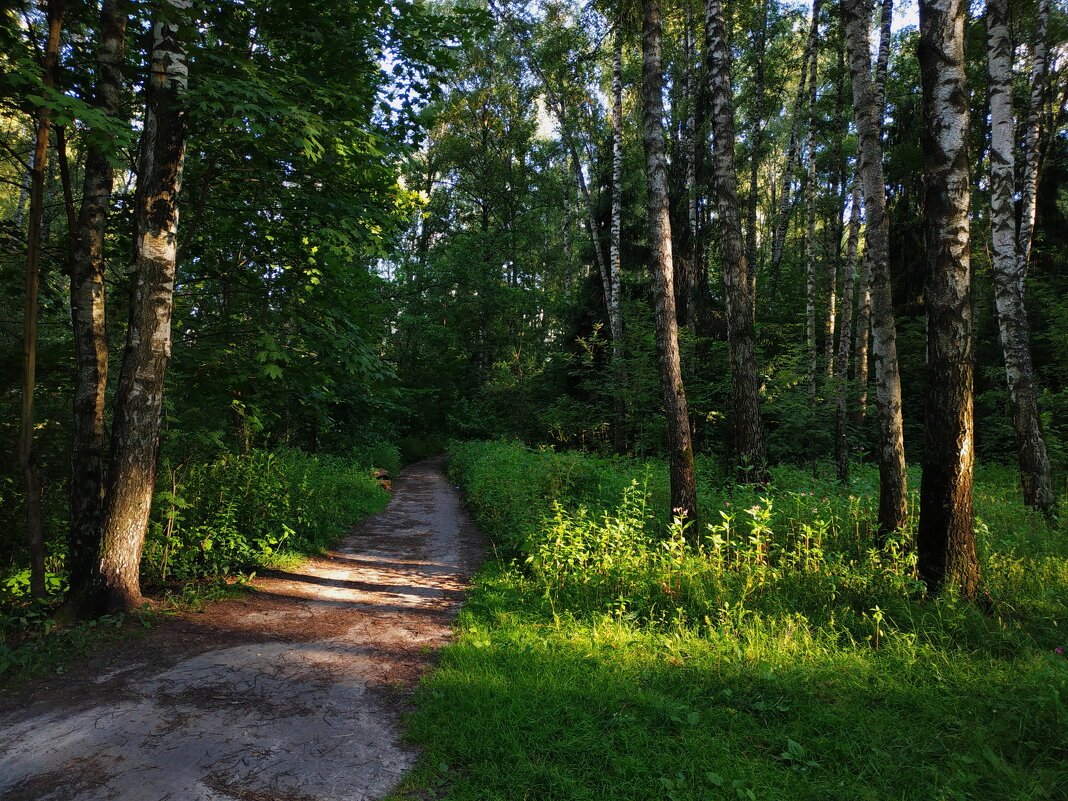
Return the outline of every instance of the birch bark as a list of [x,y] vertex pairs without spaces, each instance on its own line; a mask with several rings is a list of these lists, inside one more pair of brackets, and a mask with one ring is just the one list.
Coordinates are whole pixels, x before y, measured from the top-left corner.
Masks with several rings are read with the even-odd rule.
[[612,87],[613,95],[612,118],[612,151],[613,155],[611,215],[610,268],[610,289],[608,308],[612,345],[612,370],[614,386],[613,401],[614,414],[613,443],[617,454],[626,451],[624,424],[625,418],[625,405],[623,393],[626,382],[623,354],[623,323],[621,307],[621,230],[623,171],[622,135],[623,131],[622,98],[622,25],[617,25],[614,40]]
[[806,173],[806,205],[807,209],[806,242],[806,314],[807,384],[809,396],[814,398],[816,391],[817,351],[815,310],[816,296],[816,201],[817,179],[815,159],[816,139],[815,123],[816,119],[818,49],[819,32],[818,21],[822,0],[814,0],[812,10],[811,34],[813,42],[809,50],[808,75]]
[[925,228],[929,272],[926,285],[928,379],[925,407],[925,434],[920,517],[917,535],[918,573],[932,592],[949,582],[968,598],[976,597],[980,576],[975,544],[972,481],[974,454],[972,319],[971,307],[969,206],[970,188],[967,142],[969,114],[964,55],[964,23],[967,10],[966,0],[921,0],[919,57],[924,103],[923,149],[926,185]]
[[735,126],[731,76],[731,54],[727,40],[722,0],[709,0],[706,4],[706,49],[709,56],[709,89],[713,144],[712,167],[720,229],[720,251],[726,294],[728,337],[731,368],[735,447],[743,468],[742,481],[764,482],[767,455],[759,403],[760,382],[756,364],[754,323],[748,290],[746,266],[739,212],[736,171],[734,162]]
[[1056,501],[1038,406],[1025,301],[1025,281],[1027,256],[1021,249],[1030,243],[1028,213],[1033,217],[1033,192],[1029,210],[1027,189],[1033,182],[1031,170],[1035,161],[1029,148],[1035,144],[1031,137],[1030,122],[1025,147],[1024,209],[1017,238],[1014,196],[1015,153],[1014,130],[1015,124],[1012,102],[1012,51],[1009,37],[1007,0],[988,0],[987,9],[989,95],[991,127],[990,168],[992,239],[992,259],[995,282],[995,302],[1003,353],[1025,503],[1048,514],[1052,512]]
[[[105,325],[104,240],[114,181],[114,172],[108,154],[98,141],[90,138],[86,154],[81,208],[78,220],[71,270],[70,300],[76,361],[71,445],[70,524],[68,538],[68,566],[71,600],[76,605],[92,583],[99,557],[99,522],[104,494],[105,394],[107,384],[108,352]],[[120,110],[127,16],[126,0],[105,0],[101,8],[100,44],[98,48],[95,105],[103,113],[114,118]]]
[[654,285],[654,306],[659,374],[666,415],[672,509],[693,519],[697,510],[694,462],[685,392],[681,373],[673,282],[672,242],[669,210],[663,123],[663,76],[661,64],[662,19],[659,0],[643,0],[642,75],[643,140],[646,156],[647,198]]
[[1030,106],[1025,131],[1025,143],[1024,147],[1025,163],[1021,184],[1021,211],[1018,238],[1018,257],[1021,277],[1025,277],[1030,258],[1036,214],[1036,201],[1039,171],[1041,120],[1045,91],[1047,63],[1046,33],[1049,15],[1049,0],[1039,0],[1036,31],[1032,51],[1032,65],[1030,78],[1031,90]]
[[178,20],[191,5],[190,0],[167,0],[168,20],[152,22],[151,70],[146,89],[146,112],[141,144],[141,158],[135,202],[136,246],[126,347],[118,385],[107,490],[102,518],[100,571],[103,582],[104,605],[111,610],[136,609],[142,602],[139,581],[140,558],[152,499],[157,463],[165,371],[171,350],[171,319],[177,251],[178,201],[185,150],[187,115],[183,103],[188,74],[185,49]]
[[858,131],[867,223],[865,247],[871,261],[872,299],[872,348],[875,366],[877,403],[879,414],[879,450],[880,484],[879,525],[882,536],[903,528],[907,520],[906,478],[901,401],[901,392],[888,264],[888,226],[878,107],[872,84],[867,4],[862,0],[842,0],[842,13],[846,29],[856,122]]
[[[856,359],[855,382],[859,390],[856,425],[861,426],[867,414],[870,338],[871,332],[871,280],[873,274],[869,250],[865,247],[861,271],[856,338]],[[873,92],[876,106],[880,140],[886,111],[885,84],[888,66],[893,8],[893,0],[881,0],[880,40],[875,69]]]

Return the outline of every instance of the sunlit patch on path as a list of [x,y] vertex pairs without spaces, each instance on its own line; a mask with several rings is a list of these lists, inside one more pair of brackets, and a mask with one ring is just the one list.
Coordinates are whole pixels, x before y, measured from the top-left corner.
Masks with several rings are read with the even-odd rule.
[[400,717],[408,689],[425,668],[428,655],[446,640],[467,580],[480,558],[480,540],[436,459],[414,465],[399,476],[391,506],[363,523],[332,552],[295,570],[273,573],[256,581],[255,593],[160,627],[145,640],[89,663],[47,686],[36,688],[28,699],[8,698],[0,715],[0,796],[6,799],[113,799],[205,801],[240,799],[355,801],[384,797],[413,763],[415,754],[400,743]]

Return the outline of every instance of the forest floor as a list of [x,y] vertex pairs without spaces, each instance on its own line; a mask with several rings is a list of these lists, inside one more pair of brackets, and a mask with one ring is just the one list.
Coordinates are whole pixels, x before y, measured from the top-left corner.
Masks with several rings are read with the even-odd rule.
[[469,578],[482,557],[482,540],[443,473],[442,457],[409,466],[394,482],[395,497],[385,511],[364,521],[332,551],[289,571],[276,571],[255,580],[251,593],[160,624],[138,640],[126,640],[73,666],[70,672],[0,696],[0,797],[5,799],[91,801],[108,799],[206,801],[358,801],[386,796],[416,760],[415,750],[401,742],[401,719],[415,684],[446,640]]

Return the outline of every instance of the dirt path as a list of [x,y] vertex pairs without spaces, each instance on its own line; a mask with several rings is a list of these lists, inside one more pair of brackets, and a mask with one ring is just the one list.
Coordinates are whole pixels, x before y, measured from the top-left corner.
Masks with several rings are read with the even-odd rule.
[[364,522],[332,552],[292,573],[277,573],[256,582],[256,592],[161,625],[141,641],[131,642],[21,696],[0,700],[0,797],[5,799],[89,801],[108,799],[198,801],[359,801],[385,796],[414,761],[415,753],[400,743],[400,719],[410,688],[447,637],[467,580],[481,557],[481,540],[444,476],[440,457],[408,467],[394,484],[395,496],[388,509]]

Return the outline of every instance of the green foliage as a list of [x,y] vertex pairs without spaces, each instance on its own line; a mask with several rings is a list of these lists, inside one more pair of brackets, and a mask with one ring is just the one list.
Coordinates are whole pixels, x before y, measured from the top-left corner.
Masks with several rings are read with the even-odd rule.
[[446,650],[440,669],[423,684],[412,732],[428,751],[412,787],[447,785],[454,799],[540,797],[646,799],[983,799],[1054,798],[1068,778],[1064,760],[1068,663],[1061,652],[1068,618],[1068,550],[1053,543],[1064,538],[1019,503],[1011,471],[981,470],[977,478],[978,531],[990,611],[979,610],[950,596],[928,600],[919,591],[906,538],[879,549],[874,544],[873,471],[858,466],[856,482],[844,490],[829,477],[792,467],[775,469],[771,485],[760,489],[713,482],[701,463],[702,521],[653,520],[648,496],[660,492],[663,469],[637,462],[541,452],[506,443],[473,443],[457,447],[450,463],[476,517],[504,557],[485,566],[461,619],[461,639]]
[[142,571],[149,580],[183,580],[236,573],[271,563],[282,552],[314,553],[328,546],[356,521],[383,508],[389,496],[378,485],[368,469],[339,458],[314,456],[297,451],[268,452],[256,450],[246,455],[227,454],[208,464],[191,464],[166,471],[174,484],[156,495],[155,512],[145,544]]

